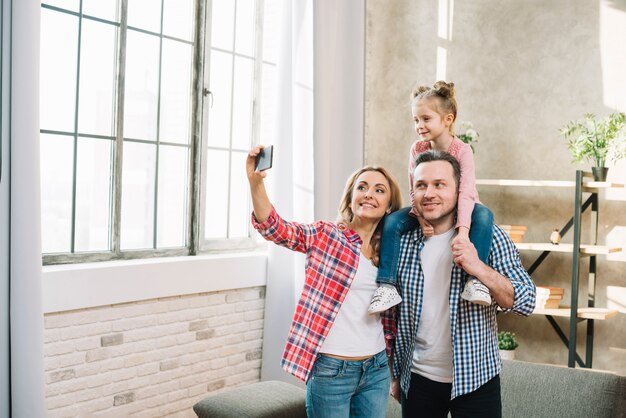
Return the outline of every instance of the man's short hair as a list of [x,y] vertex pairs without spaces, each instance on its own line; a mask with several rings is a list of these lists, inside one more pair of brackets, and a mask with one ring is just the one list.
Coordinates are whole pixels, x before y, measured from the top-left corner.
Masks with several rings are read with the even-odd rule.
[[415,162],[415,168],[417,168],[420,164],[428,162],[441,161],[445,161],[451,164],[453,170],[453,174],[456,182],[457,190],[460,185],[461,170],[459,162],[452,155],[448,153],[443,151],[434,150],[430,150],[422,153],[417,156]]

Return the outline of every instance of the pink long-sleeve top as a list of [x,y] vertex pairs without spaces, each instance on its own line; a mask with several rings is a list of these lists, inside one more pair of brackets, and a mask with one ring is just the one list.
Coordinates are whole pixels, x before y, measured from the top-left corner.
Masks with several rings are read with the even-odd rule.
[[[463,226],[469,229],[471,225],[471,218],[475,203],[480,203],[476,187],[475,168],[473,153],[471,147],[456,137],[453,140],[447,151],[450,154],[460,163],[461,173],[457,211],[457,219],[456,228]],[[431,149],[430,142],[417,140],[411,145],[410,152],[409,165],[410,195],[412,207],[411,214],[417,217],[418,215],[413,204],[414,197],[413,192],[415,161],[418,155]]]

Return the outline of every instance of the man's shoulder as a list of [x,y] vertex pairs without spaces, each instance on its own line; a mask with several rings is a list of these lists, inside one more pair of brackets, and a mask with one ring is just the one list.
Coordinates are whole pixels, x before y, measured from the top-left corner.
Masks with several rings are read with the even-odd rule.
[[421,229],[421,228],[418,224],[415,228],[404,231],[400,234],[401,243],[402,242],[408,242],[418,240],[422,234]]

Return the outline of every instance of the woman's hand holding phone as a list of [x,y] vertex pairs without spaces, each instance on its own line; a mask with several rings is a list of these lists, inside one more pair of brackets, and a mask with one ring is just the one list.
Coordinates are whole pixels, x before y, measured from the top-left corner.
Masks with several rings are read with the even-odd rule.
[[270,215],[272,207],[266,192],[263,180],[267,175],[266,171],[261,171],[257,170],[257,158],[265,146],[259,145],[249,151],[246,161],[246,173],[249,181],[254,213],[258,222],[264,222]]
[[247,176],[250,182],[261,181],[268,174],[264,171],[259,171],[256,169],[257,161],[257,157],[261,152],[264,147],[263,145],[258,145],[249,151],[246,161],[246,170]]
[[261,149],[259,153],[256,158],[256,162],[255,169],[258,171],[264,171],[272,167],[273,157],[273,146],[271,145]]

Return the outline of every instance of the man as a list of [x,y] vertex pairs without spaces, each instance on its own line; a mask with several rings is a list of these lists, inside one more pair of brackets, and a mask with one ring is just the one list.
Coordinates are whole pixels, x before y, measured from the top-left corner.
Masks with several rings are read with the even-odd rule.
[[[403,235],[400,241],[400,257],[397,268],[398,284],[403,302],[397,309],[386,311],[384,319],[393,366],[392,395],[402,403],[403,417],[447,417],[449,411],[453,416],[474,417],[501,417],[500,376],[501,362],[498,351],[496,313],[499,307],[505,312],[511,311],[523,316],[531,315],[535,305],[535,286],[521,263],[517,249],[508,237],[498,226],[494,226],[490,263],[493,268],[481,262],[471,241],[450,246],[453,238],[460,173],[459,163],[446,152],[430,151],[418,155],[414,175],[414,207],[419,214],[434,227],[434,236],[425,239],[419,226]],[[495,303],[490,306],[482,306],[470,303],[460,298],[460,293],[469,276],[477,277],[490,291]]]

